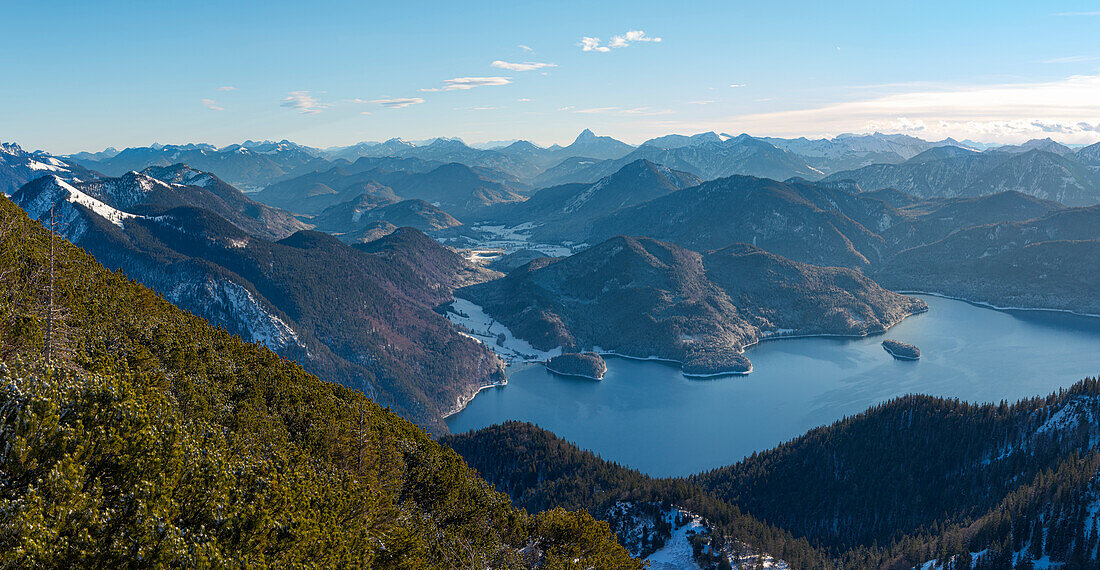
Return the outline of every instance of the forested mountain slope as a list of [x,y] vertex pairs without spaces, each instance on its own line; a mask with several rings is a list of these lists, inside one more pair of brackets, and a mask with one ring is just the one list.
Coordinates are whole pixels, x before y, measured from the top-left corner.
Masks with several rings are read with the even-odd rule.
[[793,262],[748,244],[737,244],[715,251],[700,253],[652,239],[618,236],[562,260],[537,259],[499,279],[457,290],[456,296],[471,300],[538,350],[587,350],[595,347],[639,358],[652,356],[680,362],[685,374],[706,375],[749,372],[752,365],[741,352],[761,340],[771,336],[824,334],[858,336],[883,332],[904,318],[927,309],[925,302],[885,290],[856,270]]
[[743,543],[755,551],[767,553],[790,564],[792,568],[821,568],[830,566],[830,560],[804,541],[744,514],[736,507],[683,480],[651,478],[634,470],[604,460],[590,452],[581,450],[551,433],[529,423],[507,422],[470,433],[447,436],[441,442],[457,451],[474,468],[501,491],[509,495],[515,504],[533,512],[550,508],[584,509],[600,519],[613,518],[620,503],[676,505],[704,517],[718,528],[724,541]]
[[98,264],[91,256],[49,234],[6,199],[0,202],[0,374],[0,567],[175,567],[570,568],[640,568],[615,542],[607,527],[585,515],[558,510],[531,516],[510,506],[506,497],[493,491],[451,451],[436,444],[425,433],[351,389],[321,381],[260,345],[246,343],[171,305],[157,294]]
[[[119,269],[185,309],[248,340],[263,343],[322,377],[365,391],[379,401],[438,433],[446,430],[440,418],[482,387],[503,380],[502,363],[486,347],[458,333],[433,307],[451,300],[450,290],[493,274],[468,264],[464,259],[413,229],[385,237],[396,249],[385,255],[375,255],[318,232],[302,231],[277,241],[252,236],[210,211],[192,208],[175,208],[138,215],[113,208],[61,181],[42,178],[23,187],[14,199],[35,218],[49,223],[51,206],[58,231],[112,269]],[[406,233],[415,233],[424,239],[409,238]]]

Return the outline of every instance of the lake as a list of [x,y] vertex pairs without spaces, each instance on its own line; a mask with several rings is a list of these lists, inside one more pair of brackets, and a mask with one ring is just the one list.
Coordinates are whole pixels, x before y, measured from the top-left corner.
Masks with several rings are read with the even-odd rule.
[[[452,432],[460,433],[515,419],[532,422],[606,458],[655,476],[686,475],[730,464],[756,451],[761,451],[889,399],[913,392],[980,402],[1010,401],[1050,393],[1088,376],[1100,375],[1100,319],[1055,312],[994,310],[954,300],[916,294],[930,305],[929,312],[907,318],[884,335],[857,339],[815,338],[766,341],[746,351],[756,370],[751,375],[704,379],[686,379],[675,365],[608,357],[608,371],[603,381],[565,378],[548,373],[542,365],[522,365],[512,368],[507,386],[484,390],[462,411],[446,420]],[[922,351],[921,361],[896,361],[879,345],[885,337],[917,345]]]

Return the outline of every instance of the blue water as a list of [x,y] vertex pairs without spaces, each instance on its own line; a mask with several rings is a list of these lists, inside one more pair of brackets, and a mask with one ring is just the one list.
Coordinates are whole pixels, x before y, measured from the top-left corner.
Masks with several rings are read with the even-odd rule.
[[[1100,375],[1100,319],[1060,313],[1029,311],[1000,311],[937,297],[919,296],[929,304],[929,312],[908,318],[884,335],[859,339],[804,338],[764,342],[747,351],[756,371],[749,375],[700,380],[682,377],[677,366],[608,357],[608,372],[601,382],[550,375],[541,365],[527,365],[513,370],[507,386],[483,391],[463,411],[447,419],[452,432],[459,433],[512,419],[532,422],[606,458],[656,476],[685,475],[725,465],[886,400],[913,392],[980,402],[995,402],[1048,394],[1088,376]],[[879,344],[884,337],[918,345],[923,357],[917,362],[894,360]]]

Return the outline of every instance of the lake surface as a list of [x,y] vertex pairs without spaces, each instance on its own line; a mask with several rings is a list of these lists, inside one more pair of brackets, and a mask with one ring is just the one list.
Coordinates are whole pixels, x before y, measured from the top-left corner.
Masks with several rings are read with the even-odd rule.
[[[452,432],[459,433],[515,419],[535,423],[601,456],[655,476],[685,475],[732,463],[756,451],[761,451],[894,397],[914,392],[976,402],[995,402],[1048,394],[1088,376],[1100,375],[1100,318],[1036,311],[999,311],[949,299],[921,295],[931,310],[908,318],[883,335],[857,339],[813,338],[766,341],[746,351],[756,370],[751,375],[691,380],[681,375],[677,366],[607,357],[608,371],[603,381],[563,378],[548,373],[542,365],[523,365],[511,372],[508,386],[482,391],[465,410],[447,419]],[[879,345],[885,337],[917,345],[923,353],[920,361],[896,361]]]

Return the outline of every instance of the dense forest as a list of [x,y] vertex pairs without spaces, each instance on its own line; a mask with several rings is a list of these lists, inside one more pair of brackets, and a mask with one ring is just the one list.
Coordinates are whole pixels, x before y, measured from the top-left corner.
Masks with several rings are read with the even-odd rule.
[[139,566],[240,567],[293,566],[401,568],[540,567],[638,568],[604,524],[586,514],[558,509],[530,515],[514,507],[466,466],[457,454],[431,440],[426,433],[349,388],[321,381],[259,344],[249,344],[181,310],[119,273],[105,270],[91,256],[45,231],[5,198],[0,198],[0,471],[0,567],[121,567]]
[[915,396],[896,399],[729,466],[688,478],[656,479],[604,460],[530,424],[512,422],[442,439],[516,503],[532,511],[558,506],[587,509],[596,517],[607,518],[618,500],[678,505],[707,518],[731,540],[746,543],[800,568],[831,566],[842,568],[909,568],[933,561],[946,568],[1029,568],[1035,561],[1064,562],[1067,568],[1099,567],[1097,546],[1100,505],[1100,455],[1093,446],[1100,440],[1100,380],[1087,379],[1059,393],[1014,403],[975,405],[951,399]]
[[790,563],[792,568],[823,568],[832,566],[832,562],[803,539],[746,515],[735,506],[682,479],[654,479],[639,472],[605,460],[588,451],[581,450],[551,433],[531,424],[513,421],[465,434],[445,436],[440,442],[454,449],[487,480],[509,495],[515,504],[533,513],[548,508],[585,509],[598,518],[609,518],[620,501],[675,505],[704,516],[727,535]]

